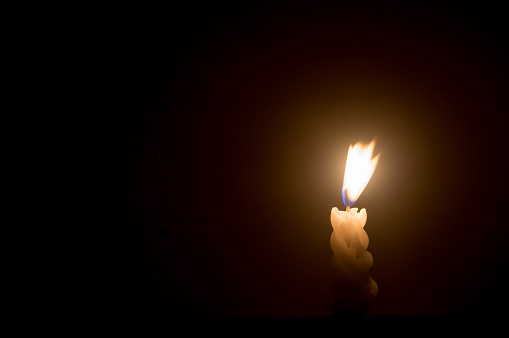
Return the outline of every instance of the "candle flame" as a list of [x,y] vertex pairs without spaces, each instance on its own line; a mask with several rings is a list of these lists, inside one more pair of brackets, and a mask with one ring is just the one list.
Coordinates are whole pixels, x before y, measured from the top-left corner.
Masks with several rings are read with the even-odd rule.
[[351,207],[357,200],[369,181],[374,172],[378,162],[379,154],[376,157],[372,158],[374,148],[376,143],[374,139],[370,144],[366,146],[360,143],[356,143],[355,145],[350,145],[348,152],[342,191],[343,201],[346,207]]

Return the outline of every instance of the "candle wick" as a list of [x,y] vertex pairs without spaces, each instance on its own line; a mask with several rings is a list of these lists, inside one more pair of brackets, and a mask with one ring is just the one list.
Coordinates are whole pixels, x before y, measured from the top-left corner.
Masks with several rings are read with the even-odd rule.
[[346,212],[349,213],[350,211],[350,205],[347,205],[346,208]]

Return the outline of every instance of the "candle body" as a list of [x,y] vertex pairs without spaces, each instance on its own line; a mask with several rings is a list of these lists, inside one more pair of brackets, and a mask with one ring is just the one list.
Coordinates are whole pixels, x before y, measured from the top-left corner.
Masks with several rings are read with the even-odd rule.
[[333,282],[332,289],[335,302],[333,313],[338,315],[357,314],[362,316],[369,317],[371,310],[370,298],[376,296],[378,291],[378,287],[376,283],[369,275],[369,270],[373,263],[372,255],[367,250],[369,239],[364,227],[367,219],[367,214],[364,208],[358,212],[358,208],[351,208],[349,212],[340,211],[335,206],[331,212],[331,221],[333,229],[331,237],[331,246],[334,254],[331,261]]

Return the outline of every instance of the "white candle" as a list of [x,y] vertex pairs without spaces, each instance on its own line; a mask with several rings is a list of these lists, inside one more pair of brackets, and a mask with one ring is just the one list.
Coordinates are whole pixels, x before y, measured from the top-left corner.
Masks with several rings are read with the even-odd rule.
[[343,185],[343,200],[346,206],[346,211],[341,211],[334,207],[331,212],[331,222],[333,229],[330,241],[333,252],[332,263],[333,295],[336,302],[332,313],[342,315],[357,314],[368,317],[371,311],[370,298],[377,295],[378,287],[376,283],[369,275],[369,270],[373,263],[372,255],[367,250],[369,239],[364,227],[367,219],[366,209],[350,208],[364,190],[376,167],[379,155],[372,159],[372,155],[375,144],[373,140],[367,147],[357,144],[349,149]]
[[331,220],[333,231],[330,239],[332,250],[334,253],[332,257],[332,270],[334,279],[340,279],[345,286],[355,290],[359,293],[366,296],[370,294],[375,297],[379,289],[376,283],[369,275],[369,270],[373,264],[373,256],[367,250],[369,242],[368,235],[364,229],[367,217],[366,208],[357,213],[358,208],[351,208],[349,212],[345,211],[340,211],[335,206],[331,212]]

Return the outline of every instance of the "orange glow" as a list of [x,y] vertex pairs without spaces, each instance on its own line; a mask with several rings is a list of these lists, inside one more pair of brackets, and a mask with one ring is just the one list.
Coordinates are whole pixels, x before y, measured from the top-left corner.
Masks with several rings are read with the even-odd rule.
[[344,205],[348,207],[353,205],[363,191],[373,174],[378,163],[379,155],[373,158],[373,151],[376,143],[374,139],[370,144],[366,146],[360,143],[357,143],[349,148],[346,165],[342,191]]

